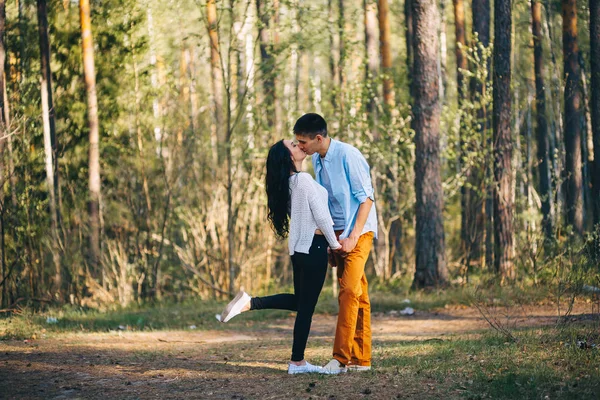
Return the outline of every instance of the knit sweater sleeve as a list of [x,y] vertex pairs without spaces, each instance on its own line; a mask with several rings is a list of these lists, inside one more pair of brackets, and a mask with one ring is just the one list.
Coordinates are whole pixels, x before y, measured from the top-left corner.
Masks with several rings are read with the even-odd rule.
[[327,203],[320,200],[312,181],[314,180],[307,174],[300,174],[299,185],[298,189],[303,192],[307,199],[314,220],[318,228],[324,235],[331,249],[335,250],[340,248],[341,246],[336,238],[331,217]]

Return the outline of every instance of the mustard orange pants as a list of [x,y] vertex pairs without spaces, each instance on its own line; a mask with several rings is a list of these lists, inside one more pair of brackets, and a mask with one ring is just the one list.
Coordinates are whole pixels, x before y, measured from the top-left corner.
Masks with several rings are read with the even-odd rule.
[[[367,366],[371,366],[371,310],[368,292],[368,284],[365,272],[365,265],[372,247],[374,232],[368,232],[360,236],[356,246],[347,256],[343,257],[334,252],[337,265],[337,276],[339,283],[339,294],[338,298],[339,308],[333,352],[333,357],[343,364]],[[335,232],[339,237],[340,232]]]

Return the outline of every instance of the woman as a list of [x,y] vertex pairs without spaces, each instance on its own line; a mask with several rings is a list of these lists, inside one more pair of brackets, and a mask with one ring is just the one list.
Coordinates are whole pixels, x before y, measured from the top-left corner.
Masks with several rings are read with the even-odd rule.
[[294,327],[292,353],[288,368],[288,374],[323,372],[321,367],[312,365],[303,359],[315,307],[326,276],[328,260],[328,245],[333,251],[342,248],[336,238],[333,228],[333,222],[329,212],[327,191],[308,174],[300,171],[306,155],[292,140],[281,140],[270,148],[267,159],[266,188],[268,200],[268,218],[277,236],[281,238],[288,237],[288,246],[292,261],[294,277],[294,294],[279,294],[263,297],[252,297],[242,291],[228,304],[220,318],[223,323],[244,311],[264,309],[279,309],[297,311]]

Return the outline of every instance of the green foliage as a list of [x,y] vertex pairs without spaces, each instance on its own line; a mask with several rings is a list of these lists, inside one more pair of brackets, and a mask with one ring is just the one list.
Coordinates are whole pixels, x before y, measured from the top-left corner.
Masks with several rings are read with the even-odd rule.
[[[175,2],[112,0],[91,3],[101,138],[102,216],[102,271],[88,271],[88,119],[77,3],[54,0],[48,4],[52,73],[57,132],[61,198],[60,257],[66,280],[65,299],[87,306],[99,307],[107,303],[129,304],[154,299],[182,300],[191,294],[206,299],[227,298],[230,283],[258,292],[289,286],[291,275],[285,243],[275,240],[265,219],[264,160],[270,141],[290,136],[293,123],[303,112],[316,111],[326,116],[332,136],[359,147],[372,166],[381,234],[367,268],[378,290],[406,293],[414,266],[414,150],[404,32],[403,2],[391,2],[390,14],[394,60],[392,71],[370,77],[365,73],[363,3],[344,3],[344,54],[340,54],[338,23],[339,4],[333,2],[330,16],[327,2],[280,2],[279,26],[267,26],[270,34],[277,30],[280,43],[267,46],[274,56],[269,65],[260,65],[258,27],[254,3],[217,1],[219,41],[225,87],[231,91],[230,142],[215,150],[209,39],[206,28],[206,3],[187,0]],[[7,268],[14,265],[1,305],[10,305],[20,298],[56,299],[51,287],[53,272],[49,208],[45,177],[39,77],[39,45],[35,4],[23,1],[23,17],[19,22],[17,3],[7,4],[7,88],[10,107],[15,186],[7,182],[3,188],[2,216],[5,229],[5,256]],[[441,125],[441,139],[446,241],[451,279],[457,284],[493,281],[476,262],[466,272],[460,234],[460,190],[466,186],[482,198],[492,184],[490,130],[482,113],[491,116],[491,92],[488,67],[492,53],[474,40],[466,51],[470,67],[465,73],[465,93],[473,82],[486,86],[485,94],[456,101],[452,56],[447,59]],[[523,188],[534,194],[535,161],[526,157],[536,147],[522,136],[519,171],[516,175],[515,252],[518,271],[517,287],[552,285],[574,287],[595,283],[589,257],[578,255],[593,246],[570,241],[568,234],[560,234],[551,246],[540,240],[540,214],[535,195],[525,196]],[[531,116],[531,62],[529,29],[529,2],[515,3],[514,108],[522,123]],[[549,40],[544,40],[550,98],[558,107],[548,107],[552,129],[557,130],[561,105],[559,3],[549,3]],[[270,126],[274,110],[266,104],[262,83],[269,77],[276,78],[275,93],[281,113],[278,126]],[[383,103],[381,88],[384,77],[394,80],[396,108],[390,109]],[[579,5],[584,65],[587,65],[587,6]],[[345,79],[343,85],[332,78],[330,67],[338,68],[341,61]],[[223,155],[231,149],[232,182],[230,187]],[[266,1],[264,9],[271,25],[275,18],[274,2]],[[230,236],[234,244],[231,252],[233,278],[229,270]],[[452,7],[445,7],[446,21],[451,21]],[[451,288],[446,297],[461,301]],[[563,153],[558,142],[557,165]],[[447,55],[454,46],[449,35]]]

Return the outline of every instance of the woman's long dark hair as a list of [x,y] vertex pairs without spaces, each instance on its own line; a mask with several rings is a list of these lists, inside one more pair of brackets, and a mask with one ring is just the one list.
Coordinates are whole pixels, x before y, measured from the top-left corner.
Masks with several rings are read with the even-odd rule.
[[266,185],[265,185],[268,201],[268,218],[277,236],[281,238],[287,237],[289,229],[290,196],[289,181],[291,172],[298,172],[292,160],[291,154],[288,148],[284,144],[282,139],[270,147],[268,154],[266,164]]

